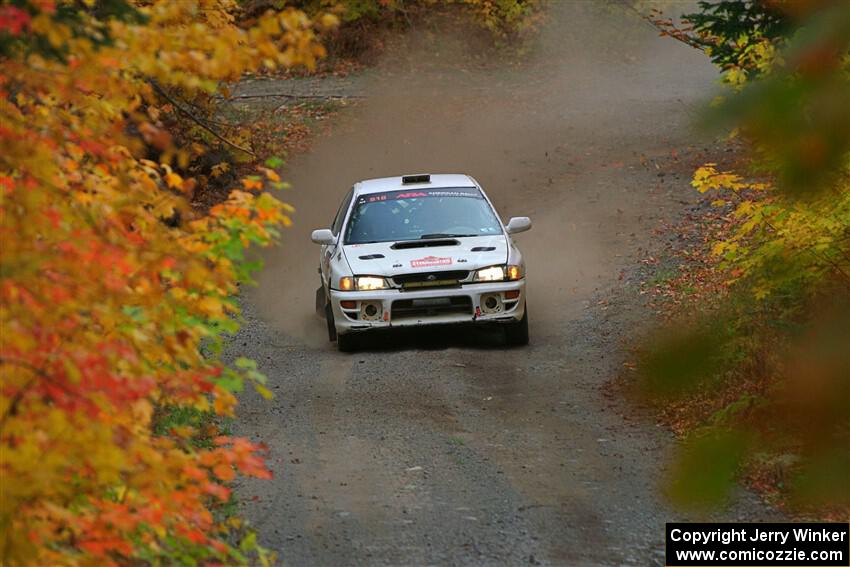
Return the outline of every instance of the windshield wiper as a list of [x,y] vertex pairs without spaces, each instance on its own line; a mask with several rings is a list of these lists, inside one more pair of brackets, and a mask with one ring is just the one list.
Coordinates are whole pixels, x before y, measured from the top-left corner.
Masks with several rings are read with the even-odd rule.
[[418,237],[421,239],[449,238],[465,237],[478,236],[474,234],[466,234],[444,233],[433,233],[431,234],[425,234]]

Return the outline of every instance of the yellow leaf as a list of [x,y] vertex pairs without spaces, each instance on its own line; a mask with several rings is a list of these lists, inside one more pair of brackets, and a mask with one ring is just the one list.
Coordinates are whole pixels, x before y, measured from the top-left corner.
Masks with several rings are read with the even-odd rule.
[[268,389],[264,386],[259,384],[255,384],[255,389],[261,396],[268,400],[273,398],[274,394]]
[[320,19],[320,23],[323,28],[333,28],[339,25],[339,19],[336,15],[329,13],[324,13]]
[[751,213],[753,209],[753,201],[746,200],[739,204],[735,212],[735,216],[741,218],[739,217],[745,216]]
[[165,175],[165,179],[167,184],[169,188],[182,188],[183,180],[178,174],[172,172]]
[[205,296],[199,303],[199,308],[206,314],[212,316],[221,316],[223,313],[223,305],[219,298],[210,296]]

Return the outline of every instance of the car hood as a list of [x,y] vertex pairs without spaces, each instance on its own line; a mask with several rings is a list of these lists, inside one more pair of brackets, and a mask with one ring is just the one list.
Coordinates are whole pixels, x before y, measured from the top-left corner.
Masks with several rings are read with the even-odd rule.
[[[388,242],[344,245],[343,250],[354,275],[375,275],[391,277],[402,274],[425,272],[456,270],[473,270],[489,266],[506,263],[508,255],[507,239],[504,235],[483,236],[439,239],[444,245],[409,247],[408,246],[425,243],[427,241],[406,241],[402,243]],[[436,239],[431,244],[438,243]]]

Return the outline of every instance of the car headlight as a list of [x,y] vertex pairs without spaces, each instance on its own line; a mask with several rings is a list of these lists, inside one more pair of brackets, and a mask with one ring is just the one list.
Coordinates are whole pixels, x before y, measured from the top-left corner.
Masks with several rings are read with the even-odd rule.
[[504,266],[491,266],[491,267],[480,269],[476,271],[474,281],[503,281],[505,278],[505,270]]
[[512,281],[521,279],[524,275],[521,266],[515,265],[509,265],[505,266],[493,266],[477,270],[474,277],[474,281],[478,282],[495,281]]
[[389,287],[385,278],[374,276],[359,276],[355,278],[356,288],[359,291],[364,291],[386,289]]

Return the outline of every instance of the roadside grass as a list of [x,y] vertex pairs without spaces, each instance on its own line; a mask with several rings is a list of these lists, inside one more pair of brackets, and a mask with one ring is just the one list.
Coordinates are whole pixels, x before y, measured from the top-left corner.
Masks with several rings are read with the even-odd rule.
[[654,276],[644,283],[649,286],[656,286],[669,283],[673,283],[681,274],[678,267],[661,267]]
[[220,435],[230,435],[232,431],[232,418],[222,419],[210,411],[202,411],[195,408],[184,406],[163,406],[156,410],[153,420],[153,430],[155,435],[162,436],[171,436],[172,432],[182,430],[191,432],[189,439],[189,447],[195,449],[210,449],[215,447],[214,438]]
[[450,458],[452,462],[459,466],[463,466],[468,462],[469,454],[469,450],[464,439],[457,435],[452,435],[445,440],[446,446],[446,455]]
[[452,436],[447,441],[449,445],[456,446],[464,446],[465,444],[465,440],[457,436]]

